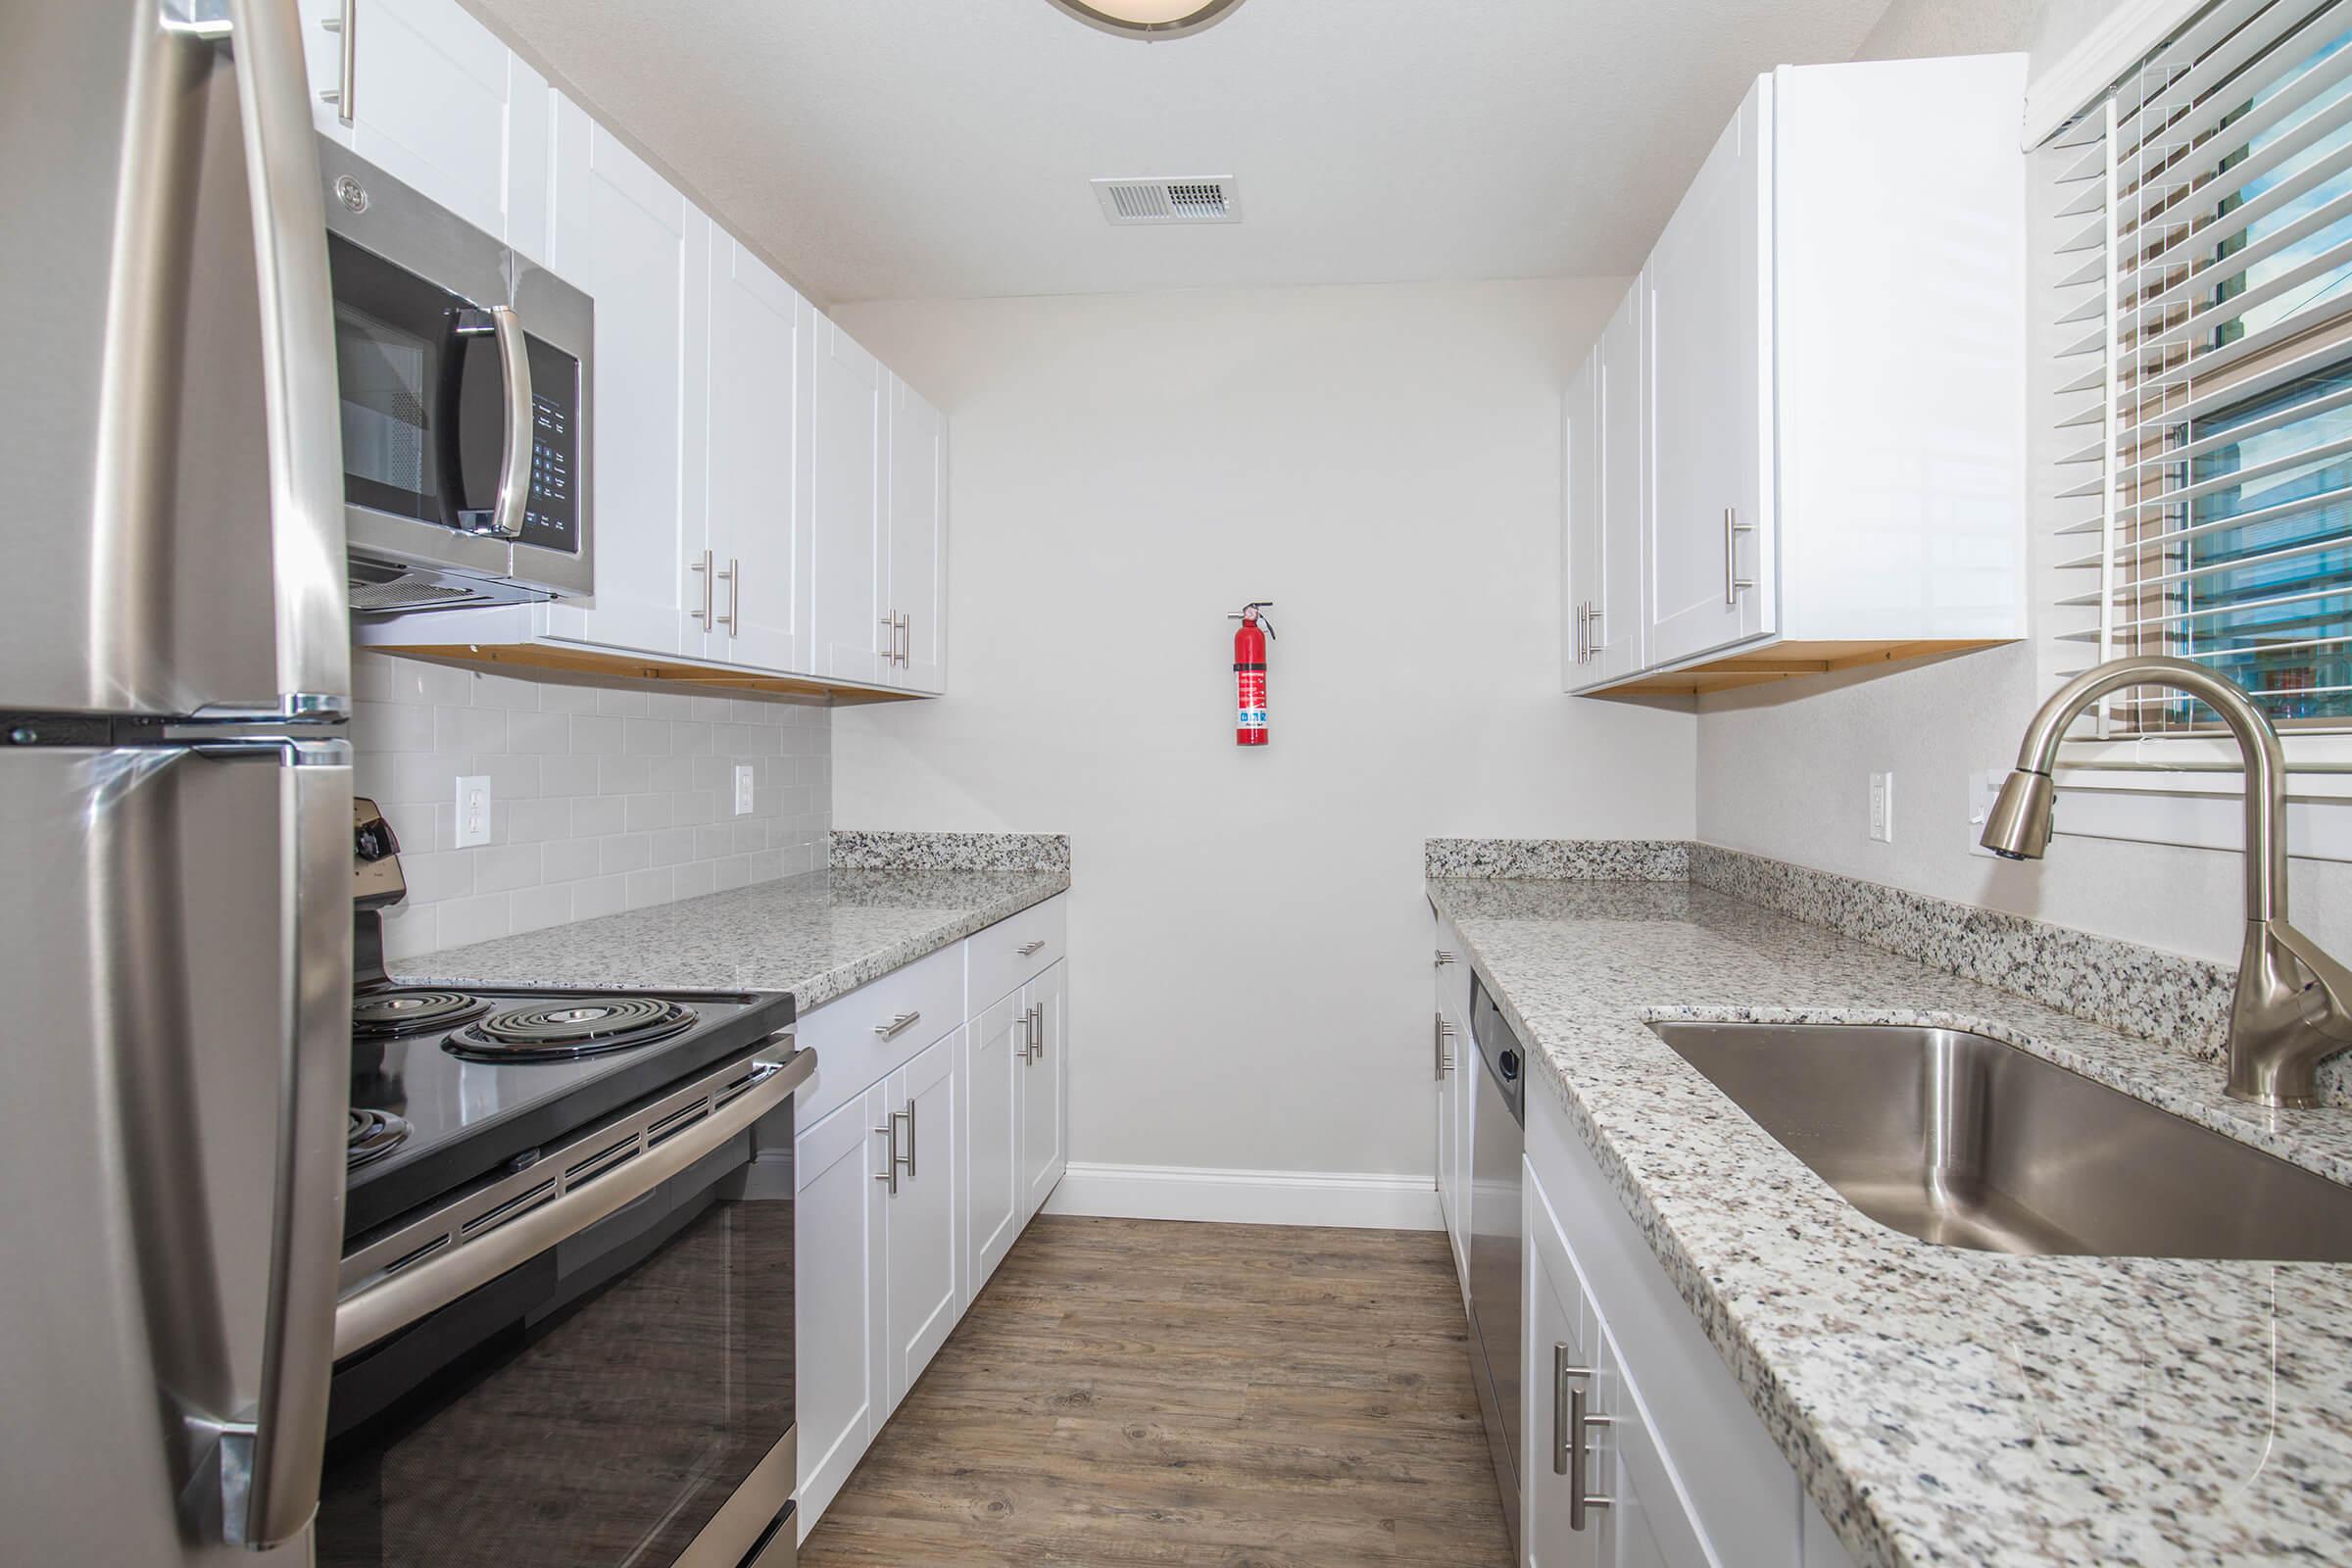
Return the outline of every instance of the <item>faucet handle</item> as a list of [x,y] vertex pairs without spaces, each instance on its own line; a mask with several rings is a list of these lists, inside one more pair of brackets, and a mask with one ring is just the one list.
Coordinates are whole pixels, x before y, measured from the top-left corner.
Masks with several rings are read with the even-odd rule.
[[2301,1010],[2306,1024],[2328,1037],[2352,1043],[2352,971],[2318,947],[2314,941],[2282,919],[2268,922],[2272,940],[2291,956],[2309,978],[2301,993]]

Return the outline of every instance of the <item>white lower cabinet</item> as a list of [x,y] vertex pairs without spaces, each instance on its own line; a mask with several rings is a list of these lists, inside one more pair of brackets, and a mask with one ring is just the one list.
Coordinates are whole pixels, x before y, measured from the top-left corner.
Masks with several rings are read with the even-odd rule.
[[[804,1541],[1066,1168],[1066,969],[1062,903],[1057,897],[804,1014],[798,1025],[800,1043],[818,1052],[817,1071],[800,1092],[796,1107],[808,1119],[794,1139],[797,1413],[800,1426],[799,1518]],[[978,1001],[1003,983],[1011,986],[983,1007]]]
[[1026,1024],[1018,989],[988,1007],[966,1031],[964,1144],[967,1236],[964,1280],[967,1297],[976,1297],[1018,1236],[1023,1220],[1017,1153],[1020,1110],[1019,1078],[1026,1061]]
[[1066,962],[1057,962],[1022,989],[1029,1020],[1027,1044],[1017,1075],[1020,1115],[1019,1163],[1022,1222],[1036,1214],[1066,1171],[1066,1054],[1063,1049],[1067,1001]]
[[1437,1104],[1437,1190],[1459,1282],[1467,1296],[1470,1202],[1469,1190],[1476,1076],[1482,1069],[1469,1030],[1470,965],[1452,922],[1433,910],[1433,962],[1436,978],[1431,1047]]
[[876,1179],[883,1143],[872,1131],[886,1112],[883,1086],[879,1085],[844,1103],[795,1138],[795,1401],[800,1460],[799,1489],[803,1517],[821,1511],[845,1482],[883,1419],[876,1403],[887,1396],[880,1295],[886,1278],[883,1228],[888,1193]]
[[896,1179],[884,1187],[886,1285],[882,1306],[885,1319],[886,1416],[898,1406],[958,1319],[962,1298],[958,1286],[956,1233],[959,1186],[956,1145],[956,1071],[964,1032],[960,1029],[929,1047],[888,1080],[884,1094],[884,1133]]
[[1528,1568],[1851,1568],[1848,1559],[1686,1306],[1552,1096],[1530,1095],[1523,1186],[1523,1298],[1522,1563]]

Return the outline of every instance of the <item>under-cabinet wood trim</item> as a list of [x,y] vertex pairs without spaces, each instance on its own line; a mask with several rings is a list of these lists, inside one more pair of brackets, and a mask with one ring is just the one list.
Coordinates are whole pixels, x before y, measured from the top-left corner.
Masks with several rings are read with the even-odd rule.
[[703,693],[785,701],[815,700],[842,706],[925,699],[932,694],[773,674],[621,652],[530,642],[506,644],[433,644],[371,646],[371,652],[498,672],[520,667],[592,677],[601,683],[619,682],[641,688],[673,691],[688,689]]

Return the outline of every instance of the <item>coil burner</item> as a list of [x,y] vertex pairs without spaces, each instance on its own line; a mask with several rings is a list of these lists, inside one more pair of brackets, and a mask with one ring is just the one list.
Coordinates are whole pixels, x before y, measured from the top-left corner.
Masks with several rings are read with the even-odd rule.
[[433,989],[406,988],[365,993],[354,998],[352,1013],[355,1040],[399,1038],[439,1029],[447,1029],[489,1011],[490,1004],[463,993]]
[[630,1049],[667,1039],[692,1027],[698,1017],[693,1009],[678,1003],[651,997],[619,996],[556,1000],[499,1012],[449,1036],[443,1049],[464,1059],[490,1062],[561,1061]]
[[358,1169],[389,1154],[410,1136],[411,1126],[404,1118],[379,1110],[353,1107],[348,1114],[347,1169]]

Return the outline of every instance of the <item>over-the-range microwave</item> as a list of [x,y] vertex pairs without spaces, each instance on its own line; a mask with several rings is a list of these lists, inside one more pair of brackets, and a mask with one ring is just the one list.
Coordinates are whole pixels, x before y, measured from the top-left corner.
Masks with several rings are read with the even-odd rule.
[[320,138],[337,356],[351,604],[354,612],[394,612],[588,595],[594,588],[590,445],[594,305],[587,295],[329,139]]

